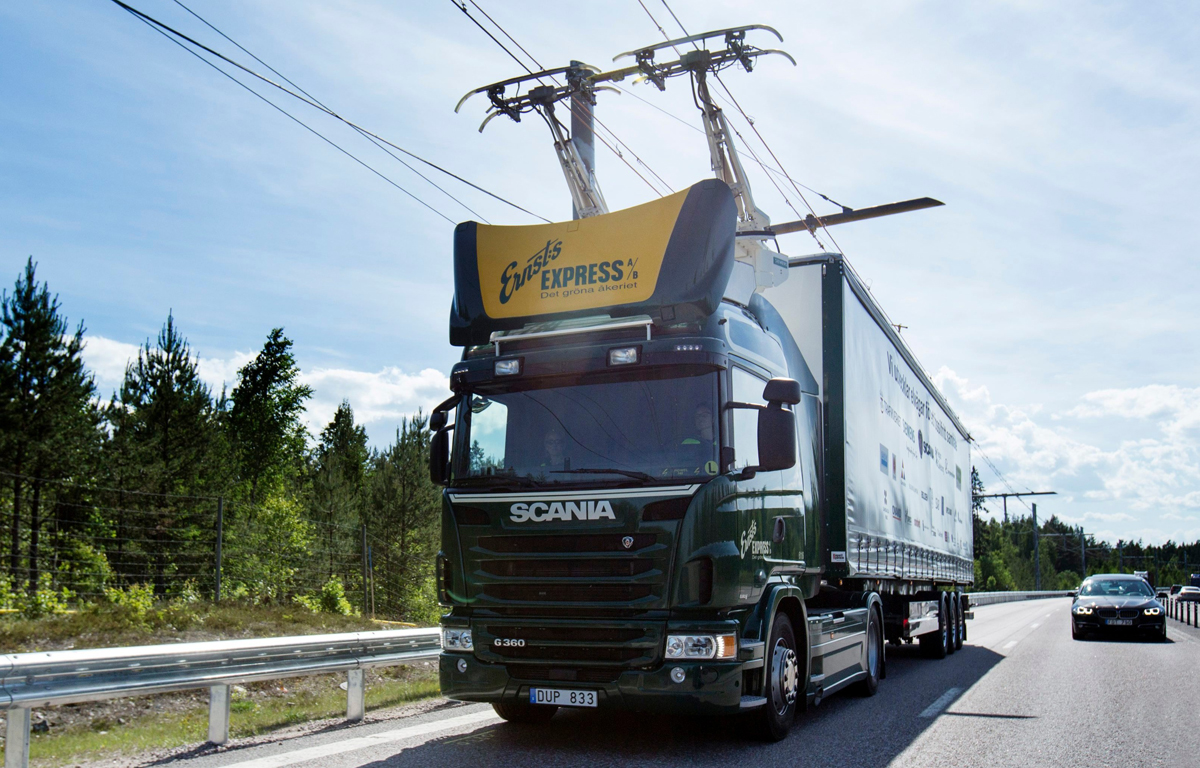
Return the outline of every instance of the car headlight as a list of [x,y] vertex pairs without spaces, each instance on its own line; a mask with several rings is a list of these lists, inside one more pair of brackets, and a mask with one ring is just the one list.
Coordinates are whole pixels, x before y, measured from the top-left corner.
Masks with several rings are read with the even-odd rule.
[[737,644],[736,635],[732,634],[725,635],[668,635],[666,643],[666,657],[673,659],[729,659],[736,658],[737,652]]
[[1093,608],[1085,606],[1079,606],[1075,608],[1074,607],[1073,611],[1075,615],[1091,615],[1093,612]]
[[1162,614],[1162,609],[1158,607],[1150,607],[1144,609],[1144,614],[1148,616],[1156,616]]
[[442,633],[442,646],[443,650],[447,651],[470,652],[473,648],[472,629],[443,628]]

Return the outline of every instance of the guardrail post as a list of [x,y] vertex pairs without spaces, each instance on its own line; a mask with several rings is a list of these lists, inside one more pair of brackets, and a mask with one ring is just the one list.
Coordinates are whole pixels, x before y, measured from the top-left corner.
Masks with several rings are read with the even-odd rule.
[[364,718],[365,708],[365,698],[364,669],[350,669],[347,674],[347,706],[346,721],[357,722]]
[[6,710],[5,760],[4,764],[5,768],[28,768],[29,758],[30,730],[31,726],[30,720],[31,710],[24,708],[14,708]]
[[229,736],[229,726],[231,695],[230,685],[226,684],[210,686],[210,696],[208,741],[213,744],[220,745],[227,743]]

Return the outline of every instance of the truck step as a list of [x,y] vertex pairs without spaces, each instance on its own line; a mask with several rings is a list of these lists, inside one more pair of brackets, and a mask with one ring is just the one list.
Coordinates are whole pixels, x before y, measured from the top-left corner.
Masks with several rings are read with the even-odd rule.
[[751,709],[763,706],[767,703],[766,697],[756,696],[742,696],[740,702],[740,709]]

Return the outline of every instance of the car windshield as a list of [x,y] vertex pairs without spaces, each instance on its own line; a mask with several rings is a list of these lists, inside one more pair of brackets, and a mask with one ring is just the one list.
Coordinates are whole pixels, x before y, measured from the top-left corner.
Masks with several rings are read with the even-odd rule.
[[611,381],[471,396],[460,408],[456,480],[465,482],[548,484],[621,481],[662,482],[709,478],[718,474],[717,373],[709,373],[679,378]]
[[1097,579],[1085,583],[1080,590],[1080,595],[1093,597],[1106,596],[1138,596],[1153,597],[1154,593],[1146,583],[1139,579]]

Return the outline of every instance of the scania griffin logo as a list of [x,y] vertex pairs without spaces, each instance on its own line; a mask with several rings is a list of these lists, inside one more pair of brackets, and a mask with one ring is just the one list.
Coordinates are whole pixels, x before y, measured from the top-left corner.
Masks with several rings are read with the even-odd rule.
[[512,522],[518,523],[530,521],[535,522],[583,520],[583,521],[607,519],[617,520],[609,500],[599,501],[560,502],[556,501],[548,504],[543,502],[523,503],[513,503],[510,508],[510,518]]

